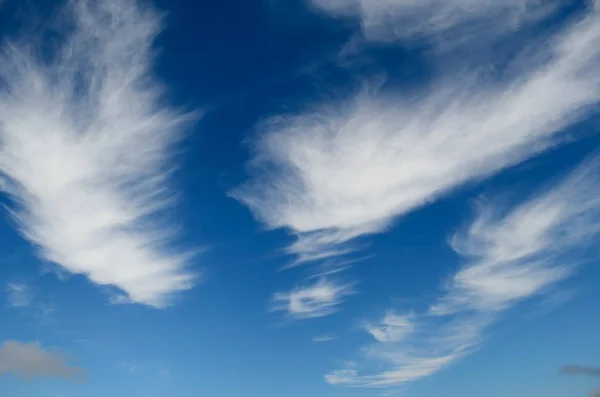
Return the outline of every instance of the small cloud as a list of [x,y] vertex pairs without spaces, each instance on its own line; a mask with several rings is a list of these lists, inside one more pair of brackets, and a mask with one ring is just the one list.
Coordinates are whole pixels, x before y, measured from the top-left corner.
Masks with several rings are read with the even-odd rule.
[[52,377],[72,379],[82,374],[84,369],[78,367],[72,367],[67,365],[62,354],[58,352],[50,352],[42,348],[39,342],[24,343],[17,341],[5,341],[0,347],[0,375],[12,373],[23,379],[30,379],[42,377]]
[[338,305],[342,302],[344,297],[348,296],[354,293],[351,284],[339,284],[329,281],[323,279],[312,285],[295,289],[289,292],[279,292],[274,294],[272,310],[287,312],[287,315],[294,319],[303,319],[323,317],[333,314],[339,310]]
[[575,365],[567,365],[561,368],[560,373],[566,375],[580,375],[594,377],[600,377],[600,368],[598,367],[585,366]]
[[7,295],[7,306],[11,308],[22,307],[29,307],[35,297],[29,286],[23,283],[9,283],[6,289]]
[[315,342],[321,343],[336,340],[338,339],[338,337],[333,335],[326,335],[322,336],[318,336],[313,338],[312,341]]

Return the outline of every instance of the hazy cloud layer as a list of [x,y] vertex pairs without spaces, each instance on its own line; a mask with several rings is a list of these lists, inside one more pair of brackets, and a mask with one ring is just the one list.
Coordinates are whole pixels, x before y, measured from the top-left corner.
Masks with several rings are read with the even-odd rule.
[[5,341],[0,347],[0,376],[6,374],[13,374],[25,379],[29,379],[41,377],[52,377],[73,379],[83,373],[82,368],[69,366],[61,353],[57,352],[51,352],[44,349],[39,342],[24,343],[17,341]]
[[[452,240],[452,246],[465,263],[447,285],[445,293],[431,305],[425,313],[402,317],[388,313],[379,323],[370,325],[367,330],[377,342],[361,349],[369,362],[375,362],[386,369],[365,375],[357,369],[341,369],[326,375],[328,383],[367,387],[397,386],[433,374],[468,354],[481,345],[490,327],[498,321],[500,315],[523,300],[542,293],[552,286],[570,275],[584,258],[580,255],[600,234],[600,158],[583,164],[565,179],[508,210],[490,202],[481,202],[475,219],[468,228],[457,233]],[[600,375],[596,368],[568,366],[562,372],[596,376]],[[361,367],[368,373],[370,367]]]
[[150,71],[154,56],[151,44],[162,27],[156,11],[143,6],[146,2],[111,0],[101,1],[75,0],[69,2],[63,13],[65,40],[49,57],[42,57],[35,49],[40,47],[41,38],[23,37],[3,44],[0,53],[0,176],[5,178],[0,187],[14,199],[12,214],[17,221],[21,232],[37,249],[40,257],[74,274],[84,274],[95,284],[115,286],[126,294],[117,301],[129,301],[156,306],[164,305],[171,294],[191,287],[193,278],[185,269],[187,256],[167,249],[175,230],[158,216],[171,199],[166,182],[172,167],[169,153],[180,136],[185,117],[163,104],[161,87]]

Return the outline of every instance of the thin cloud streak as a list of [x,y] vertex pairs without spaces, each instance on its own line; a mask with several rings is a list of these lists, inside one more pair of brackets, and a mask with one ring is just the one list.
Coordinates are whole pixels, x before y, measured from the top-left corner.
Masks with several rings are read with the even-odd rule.
[[333,341],[338,339],[338,337],[337,336],[329,335],[325,335],[323,336],[318,336],[313,338],[312,341],[314,342],[321,343]]
[[322,279],[310,285],[300,287],[288,292],[278,292],[273,295],[271,311],[283,311],[289,319],[299,320],[315,318],[328,316],[339,311],[339,306],[347,296],[354,294],[353,288],[353,284],[343,284],[324,279]]
[[0,175],[4,180],[0,187],[15,201],[11,211],[23,235],[37,248],[39,256],[71,273],[84,275],[94,284],[117,287],[125,294],[119,300],[161,307],[169,303],[171,294],[191,288],[195,277],[186,270],[188,255],[168,249],[176,230],[161,219],[161,211],[173,201],[166,182],[172,169],[171,153],[190,117],[164,105],[163,90],[151,72],[154,55],[152,44],[161,27],[158,13],[136,1],[109,0],[98,2],[87,0],[74,0],[67,3],[62,15],[73,25],[65,28],[65,42],[46,60],[35,51],[39,43],[26,37],[3,44],[0,56]]
[[[402,318],[402,329],[410,329],[411,333],[403,334],[390,331],[390,324],[399,322],[390,320],[389,314],[377,325],[367,329],[378,342],[362,349],[367,358],[382,364],[387,370],[364,376],[356,368],[349,372],[346,368],[328,374],[325,379],[330,383],[361,387],[385,387],[401,385],[434,374],[477,349],[484,341],[490,328],[499,321],[500,315],[520,302],[540,294],[570,275],[584,258],[581,254],[600,233],[600,157],[582,165],[561,181],[507,211],[488,203],[480,205],[478,215],[468,228],[457,233],[452,240],[452,246],[464,261],[464,265],[451,279],[444,294],[422,315]],[[567,370],[576,373],[596,374],[593,368],[571,367]]]
[[600,59],[600,26],[598,6],[594,4],[586,17],[575,22],[550,40],[538,42],[536,54],[527,56],[528,62],[519,61],[510,67],[512,79],[501,83],[477,79],[466,81],[455,76],[434,84],[429,92],[417,96],[385,98],[364,92],[345,102],[320,104],[308,111],[293,115],[273,117],[265,122],[255,145],[254,159],[250,164],[251,177],[247,183],[232,191],[231,195],[247,205],[259,221],[273,229],[284,228],[299,238],[287,251],[298,256],[296,264],[344,255],[356,249],[354,239],[386,230],[396,218],[447,194],[460,185],[489,176],[559,144],[566,138],[565,129],[589,115],[600,100],[600,76],[596,72]]

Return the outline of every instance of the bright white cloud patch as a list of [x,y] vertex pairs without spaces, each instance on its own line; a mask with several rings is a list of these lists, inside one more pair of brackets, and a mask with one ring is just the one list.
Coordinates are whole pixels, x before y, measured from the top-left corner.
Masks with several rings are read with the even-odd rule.
[[525,0],[506,0],[502,1],[492,0],[309,0],[319,10],[338,17],[356,17],[360,19],[365,38],[372,40],[391,40],[418,37],[422,35],[430,36],[434,35],[443,40],[459,40],[472,42],[474,38],[481,40],[481,36],[492,37],[514,30],[533,20],[537,20],[548,14],[558,3],[557,1]]
[[257,141],[252,180],[231,193],[249,207],[260,221],[272,228],[286,228],[298,236],[298,241],[289,248],[289,252],[299,254],[299,261],[320,259],[345,254],[354,248],[348,243],[356,237],[384,231],[395,218],[428,203],[464,183],[485,177],[524,160],[560,142],[565,129],[588,114],[600,100],[600,75],[596,71],[600,63],[600,16],[595,6],[584,19],[574,23],[551,40],[537,43],[537,53],[527,55],[527,61],[511,64],[511,79],[500,83],[477,79],[466,81],[456,76],[433,84],[430,92],[409,97],[379,98],[364,93],[342,104],[325,104],[313,110],[290,116],[275,117],[264,124],[264,132]]
[[74,378],[84,371],[80,368],[67,365],[63,355],[57,352],[50,352],[42,348],[39,342],[25,343],[17,341],[5,341],[0,347],[0,376],[6,374],[13,374],[25,379],[44,377]]
[[110,0],[99,2],[84,0],[75,0],[68,3],[64,15],[72,17],[62,47],[56,48],[49,58],[34,52],[39,43],[27,37],[3,44],[0,56],[0,174],[5,180],[0,187],[14,199],[13,214],[24,236],[38,247],[40,256],[72,273],[86,275],[92,283],[115,286],[124,291],[129,301],[162,307],[171,293],[190,288],[193,277],[184,270],[186,256],[168,251],[167,244],[173,231],[158,220],[157,213],[171,200],[165,182],[173,166],[169,164],[170,150],[179,138],[185,117],[162,104],[161,88],[150,71],[153,59],[152,41],[160,30],[160,19],[156,13],[135,1]]
[[[502,211],[497,207],[482,205],[477,217],[469,227],[453,236],[452,246],[466,263],[454,276],[445,294],[434,303],[427,312],[410,320],[388,315],[380,325],[367,330],[380,342],[362,349],[369,360],[375,360],[387,369],[366,376],[354,369],[351,373],[345,368],[327,375],[326,380],[331,383],[367,387],[378,387],[400,385],[432,374],[449,365],[475,349],[481,344],[489,327],[497,321],[500,314],[522,300],[536,295],[570,275],[582,257],[579,253],[600,234],[600,159],[586,163],[555,186],[534,196],[508,211]],[[400,330],[418,326],[411,334],[395,333],[392,323],[400,324]]]
[[33,293],[27,284],[19,283],[9,283],[6,289],[7,297],[7,307],[25,307],[29,306],[32,302],[34,298],[34,294]]
[[339,310],[338,306],[346,296],[353,294],[352,285],[348,284],[340,284],[323,279],[311,285],[295,289],[289,292],[280,292],[273,294],[272,309],[276,311],[284,311],[291,319],[307,319],[327,316],[333,314]]

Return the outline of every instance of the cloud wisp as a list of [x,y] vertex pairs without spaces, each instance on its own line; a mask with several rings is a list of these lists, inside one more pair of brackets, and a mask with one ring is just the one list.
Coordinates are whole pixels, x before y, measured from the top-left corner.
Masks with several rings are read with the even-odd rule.
[[27,284],[19,283],[9,283],[6,289],[7,297],[7,306],[13,308],[22,307],[26,307],[30,306],[34,298],[34,294],[31,290]]
[[269,119],[264,124],[255,145],[254,159],[250,164],[251,179],[231,192],[233,196],[247,205],[259,221],[272,229],[284,228],[299,238],[287,250],[298,255],[298,262],[329,258],[346,254],[354,249],[352,239],[384,231],[398,217],[439,198],[461,185],[493,174],[527,159],[561,142],[565,135],[565,129],[589,115],[600,100],[600,76],[595,71],[600,62],[600,15],[597,4],[581,19],[574,22],[550,40],[540,41],[536,47],[538,52],[511,66],[511,78],[493,82],[477,78],[467,81],[456,76],[436,82],[428,92],[416,95],[387,97],[362,93],[347,101],[320,104],[305,112]]
[[298,288],[288,292],[278,292],[273,295],[272,300],[272,311],[281,311],[285,313],[287,317],[293,320],[301,320],[328,316],[339,311],[339,305],[343,302],[344,298],[354,293],[352,284],[343,284],[324,279],[319,279],[316,283]]
[[85,275],[94,284],[117,287],[124,293],[127,301],[159,307],[166,305],[171,294],[190,288],[195,278],[186,270],[187,255],[168,249],[176,229],[163,220],[161,211],[173,200],[166,183],[172,168],[171,153],[189,117],[165,105],[161,86],[151,72],[154,55],[153,42],[162,25],[157,11],[144,6],[141,1],[105,1],[73,0],[67,2],[63,15],[65,26],[62,45],[46,57],[38,53],[41,39],[22,38],[4,43],[0,53],[0,175],[4,180],[0,188],[12,197],[15,205],[10,209],[22,233],[37,249],[40,257],[61,267],[69,273]]
[[[433,374],[455,362],[479,347],[483,342],[491,326],[497,322],[500,315],[524,300],[538,295],[573,273],[580,262],[587,259],[581,254],[594,238],[600,235],[600,159],[585,163],[561,181],[508,210],[486,203],[480,205],[478,215],[468,228],[457,233],[452,240],[452,246],[465,263],[448,283],[444,295],[434,302],[424,314],[401,317],[388,314],[377,326],[370,325],[367,331],[378,341],[362,350],[368,359],[384,366],[386,370],[365,376],[356,369],[342,369],[331,373],[325,378],[329,383],[363,387],[381,387],[398,386]],[[593,374],[595,369],[579,367],[568,367],[569,372]]]
[[63,355],[57,352],[49,352],[42,347],[39,342],[25,343],[17,341],[5,341],[0,347],[0,376],[6,374],[13,374],[23,379],[27,380],[42,377],[48,377],[74,379],[83,374],[83,369],[79,367],[72,367],[67,364]]
[[505,33],[516,30],[529,23],[537,21],[548,15],[560,3],[556,1],[522,0],[507,0],[503,1],[487,0],[424,0],[420,1],[406,0],[308,0],[316,9],[336,17],[349,18],[359,18],[365,39],[376,41],[387,41],[399,39],[413,39],[417,37],[435,38],[441,40],[460,40],[472,43],[474,39],[481,40],[482,36],[489,37],[496,37]]
[[403,340],[414,331],[413,315],[398,315],[391,311],[390,310],[378,324],[367,324],[365,328],[368,333],[375,339],[380,342],[397,342]]
[[318,336],[313,338],[312,340],[313,342],[322,343],[333,341],[338,339],[338,337],[333,335],[321,335],[323,336]]

